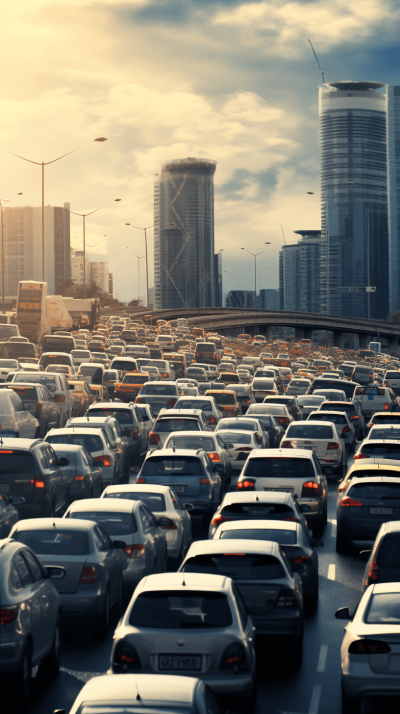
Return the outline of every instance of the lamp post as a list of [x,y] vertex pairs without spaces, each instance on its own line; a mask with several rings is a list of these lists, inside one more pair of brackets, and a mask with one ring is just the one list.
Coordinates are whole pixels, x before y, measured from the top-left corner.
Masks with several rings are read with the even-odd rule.
[[[83,218],[83,288],[84,298],[86,298],[86,266],[85,262],[86,254],[85,226],[85,221],[86,217],[91,215],[101,209],[105,207],[103,206],[96,209],[86,214],[82,214],[72,211],[69,209],[63,208],[62,210],[69,212],[71,214],[79,216]],[[118,198],[113,201],[118,202],[122,200]]]
[[149,289],[148,284],[148,260],[147,239],[147,232],[150,228],[154,227],[155,224],[152,225],[148,227],[143,227],[145,228],[135,226],[130,223],[126,223],[124,224],[132,227],[136,229],[144,231],[145,242],[145,246],[146,268],[146,308],[148,304],[148,293]]
[[138,307],[139,305],[139,289],[140,271],[140,259],[141,259],[147,256],[143,255],[145,256],[138,256],[128,247],[127,247],[133,255],[137,258],[138,264],[138,299],[137,297],[138,303]]
[[[265,252],[266,252],[267,249],[265,249],[259,253],[258,254],[254,254],[246,249],[242,247],[241,249],[244,250],[254,257],[254,308],[256,308],[256,297],[257,293],[256,291],[257,269],[257,257]],[[266,245],[272,244],[269,242],[265,242]]]
[[[11,201],[9,199],[0,199],[0,212],[1,234],[1,242],[2,264],[2,306],[3,314],[5,311],[5,278],[4,255],[4,243],[3,220],[3,205]],[[17,195],[24,195],[20,191]]]
[[[45,162],[37,162],[15,154],[12,152],[6,152],[21,159],[33,164],[41,166],[42,186],[42,193],[41,216],[42,258],[42,282],[44,282],[44,256],[45,252],[44,245],[44,167],[50,164],[54,163],[63,158],[77,151],[80,147],[71,151],[66,154],[59,157],[51,161]],[[107,141],[107,138],[103,137],[99,137],[94,140],[96,142],[103,142]]]

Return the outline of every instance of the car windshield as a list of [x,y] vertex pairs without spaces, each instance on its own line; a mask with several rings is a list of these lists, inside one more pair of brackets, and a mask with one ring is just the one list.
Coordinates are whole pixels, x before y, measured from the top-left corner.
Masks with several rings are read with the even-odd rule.
[[365,622],[369,624],[400,625],[400,593],[396,592],[394,593],[377,593],[372,596],[365,617]]
[[124,383],[135,384],[143,384],[149,381],[149,377],[146,375],[142,374],[126,374],[123,378],[122,382]]
[[333,438],[333,429],[329,426],[316,423],[309,426],[305,425],[298,425],[292,424],[289,428],[285,436],[291,439],[295,438],[304,439],[329,439]]
[[135,600],[129,619],[129,624],[139,628],[162,629],[192,629],[225,628],[232,625],[232,616],[227,598],[223,593],[216,592],[186,591],[164,591],[144,592]]
[[218,426],[221,426],[221,429],[218,428],[218,432],[221,430],[231,430],[252,431],[256,432],[258,429],[258,425],[250,419],[238,421],[237,422],[224,419],[220,421]]
[[79,370],[79,374],[83,375],[84,376],[93,376],[95,372],[99,369],[99,365],[95,364],[91,365],[84,365],[80,366]]
[[386,427],[372,427],[368,435],[368,439],[389,439],[400,440],[400,428],[388,426]]
[[80,434],[73,432],[74,433],[56,434],[51,434],[47,436],[46,441],[52,444],[72,444],[82,446],[88,450],[92,454],[96,452],[104,451],[104,446],[100,436],[96,435]]
[[73,350],[72,349],[71,354],[75,359],[75,357],[80,358],[86,358],[90,357],[90,351],[86,350]]
[[19,373],[14,376],[13,382],[26,382],[39,383],[45,386],[50,392],[54,393],[57,389],[57,378],[54,376],[46,376],[40,373],[33,373],[25,372],[22,374]]
[[288,456],[290,457],[257,457],[249,459],[245,467],[244,475],[259,478],[314,478],[315,474],[313,465],[310,459]]
[[38,555],[66,556],[81,555],[90,555],[88,536],[86,531],[62,530],[55,528],[48,530],[44,530],[35,529],[31,531],[22,530],[16,531],[13,535],[13,539],[23,543],[31,548]]
[[225,444],[229,443],[240,444],[251,444],[251,434],[238,431],[231,431],[219,430],[218,434]]
[[307,388],[310,384],[310,381],[308,380],[296,379],[292,379],[290,382],[290,386],[301,387]]
[[114,491],[103,495],[104,498],[117,498],[134,501],[140,501],[146,505],[152,512],[162,512],[166,511],[166,505],[164,495],[162,494],[133,491],[135,492],[129,491],[114,492]]
[[154,396],[177,396],[177,387],[173,384],[163,384],[145,383],[141,389],[141,395]]
[[212,452],[216,450],[216,447],[212,438],[208,437],[200,436],[177,436],[173,435],[175,436],[169,438],[166,444],[166,448],[170,448],[174,447],[178,449],[182,449],[193,450],[202,449],[207,452]]
[[257,555],[245,553],[228,553],[215,555],[207,554],[195,556],[185,561],[183,568],[183,572],[196,573],[207,573],[227,576],[233,579],[242,580],[268,580],[285,577],[286,573],[282,564],[276,557],[269,555]]
[[352,399],[356,388],[356,385],[350,382],[343,380],[315,379],[310,389],[314,392],[317,390],[339,390],[345,393],[347,399]]
[[113,409],[112,407],[106,408],[98,408],[94,408],[89,410],[88,415],[93,416],[105,417],[112,416],[116,418],[119,423],[121,427],[132,426],[133,422],[133,417],[131,409]]
[[251,412],[250,416],[255,418],[265,427],[263,428],[277,427],[277,423],[275,421],[273,416],[264,414],[260,414]]
[[98,511],[78,511],[69,513],[69,518],[88,520],[95,522],[104,529],[105,532],[110,536],[118,536],[129,535],[137,531],[137,525],[134,515],[130,513],[125,513]]
[[[186,399],[179,399],[174,407],[177,409],[199,409],[204,412],[212,412],[212,405],[211,401],[201,401]],[[185,386],[191,386],[189,383]]]
[[296,531],[292,530],[275,529],[271,528],[265,529],[255,529],[247,528],[249,529],[227,530],[221,532],[220,537],[222,539],[241,539],[256,540],[271,541],[287,545],[295,545],[297,542],[297,535]]
[[203,475],[201,464],[200,460],[196,457],[184,456],[155,456],[147,459],[142,467],[141,476],[177,476],[181,475],[190,476],[199,476]]
[[400,414],[396,415],[397,414],[389,413],[391,414],[374,415],[372,420],[374,424],[382,423],[389,424],[400,424]]

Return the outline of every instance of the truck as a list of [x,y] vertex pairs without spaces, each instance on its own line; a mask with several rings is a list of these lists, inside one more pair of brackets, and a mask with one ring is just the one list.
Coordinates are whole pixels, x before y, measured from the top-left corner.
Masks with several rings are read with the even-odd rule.
[[377,354],[381,352],[381,343],[379,342],[370,342],[369,345],[369,350],[371,350]]

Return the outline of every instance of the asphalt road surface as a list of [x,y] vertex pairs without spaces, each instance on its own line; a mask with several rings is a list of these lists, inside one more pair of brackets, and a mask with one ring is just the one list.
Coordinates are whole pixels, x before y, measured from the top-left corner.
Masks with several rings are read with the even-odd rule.
[[[286,647],[263,641],[257,644],[258,669],[256,714],[341,714],[341,695],[340,648],[343,636],[344,623],[333,618],[335,611],[342,606],[355,607],[359,601],[362,578],[365,566],[358,558],[359,551],[370,547],[370,543],[354,543],[354,551],[348,555],[338,555],[335,550],[337,485],[329,481],[328,524],[323,536],[324,546],[319,548],[319,604],[316,614],[306,616],[304,638],[303,661],[301,668],[295,673],[288,672]],[[67,626],[64,630],[62,644],[61,670],[57,678],[49,688],[42,685],[39,674],[33,681],[32,701],[28,711],[32,714],[52,714],[55,709],[64,709],[68,712],[76,696],[86,681],[94,676],[105,673],[109,666],[113,626],[107,638],[103,640],[94,639],[89,623],[77,622]],[[375,711],[385,712],[400,712],[400,701],[396,697],[382,702],[364,702],[363,714]],[[193,539],[197,540],[208,536],[202,530],[201,519],[195,518],[193,522]],[[229,708],[234,709],[234,702],[228,702]],[[231,489],[235,489],[236,483],[234,478]],[[354,460],[349,456],[349,467]]]

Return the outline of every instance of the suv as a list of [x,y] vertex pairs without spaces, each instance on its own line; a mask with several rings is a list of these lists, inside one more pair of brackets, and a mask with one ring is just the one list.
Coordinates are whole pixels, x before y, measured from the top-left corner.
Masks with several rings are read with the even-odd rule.
[[318,407],[314,409],[326,411],[336,411],[345,412],[355,428],[357,439],[363,438],[365,429],[365,421],[358,403],[356,402],[324,402]]
[[369,384],[373,382],[373,370],[372,366],[360,365],[356,365],[351,377],[353,381],[357,382],[360,384],[365,385]]
[[174,409],[198,409],[202,411],[207,421],[208,428],[213,432],[216,428],[218,423],[222,417],[221,412],[216,402],[212,396],[184,396],[179,398],[173,408]]
[[207,420],[202,410],[198,409],[178,409],[174,408],[173,410],[162,409],[159,413],[158,417],[149,436],[149,445],[154,447],[163,448],[169,436],[174,433],[178,433],[182,431],[209,431]]
[[136,404],[142,404],[146,403],[150,405],[153,413],[157,414],[164,408],[173,408],[181,394],[178,386],[175,382],[163,381],[146,382],[141,388],[140,395],[136,397]]
[[126,404],[119,402],[99,402],[90,406],[85,415],[89,417],[95,416],[100,417],[112,416],[119,422],[122,433],[127,437],[129,446],[129,454],[131,466],[139,464],[148,447],[149,430],[147,426],[147,419],[144,418],[141,411],[134,403]]

